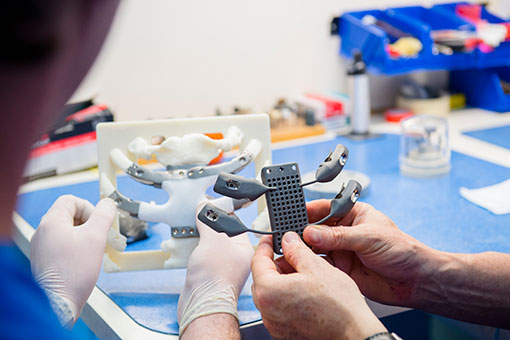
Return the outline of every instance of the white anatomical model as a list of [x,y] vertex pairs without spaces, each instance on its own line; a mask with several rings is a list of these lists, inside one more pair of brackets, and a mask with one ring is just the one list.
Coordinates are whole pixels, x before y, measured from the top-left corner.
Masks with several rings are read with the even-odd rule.
[[[233,125],[226,134],[224,139],[214,140],[202,134],[195,133],[178,137],[174,136],[166,138],[160,145],[150,145],[144,138],[136,138],[128,145],[128,149],[135,157],[150,159],[154,156],[167,170],[154,171],[141,166],[133,162],[119,149],[110,150],[110,158],[115,165],[136,180],[140,182],[167,191],[169,198],[167,202],[160,205],[144,202],[136,202],[121,195],[104,174],[101,179],[101,194],[106,197],[110,197],[116,201],[119,208],[125,210],[132,216],[148,222],[160,222],[171,226],[172,238],[161,243],[161,250],[171,255],[164,263],[164,268],[181,268],[186,266],[189,256],[198,243],[197,230],[195,224],[197,206],[202,202],[209,201],[223,210],[230,211],[240,207],[244,202],[235,200],[225,197],[218,199],[210,200],[206,195],[207,188],[215,183],[218,174],[222,171],[233,173],[240,171],[256,157],[262,148],[262,144],[253,138],[238,156],[229,161],[214,165],[206,165],[224,151],[229,151],[242,143],[243,133]],[[110,246],[122,251],[125,245],[119,245],[119,238],[110,237]],[[105,264],[111,262],[106,259]]]

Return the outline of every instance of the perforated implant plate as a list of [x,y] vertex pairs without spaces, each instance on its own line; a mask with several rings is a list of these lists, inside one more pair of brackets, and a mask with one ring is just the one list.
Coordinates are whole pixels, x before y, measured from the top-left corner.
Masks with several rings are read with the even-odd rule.
[[293,231],[297,233],[302,237],[304,230],[308,224],[308,216],[306,210],[306,205],[303,191],[300,185],[301,179],[299,169],[297,163],[288,163],[264,167],[262,170],[261,177],[264,184],[277,189],[268,191],[265,195],[270,219],[271,227],[273,231],[282,231],[273,235],[273,248],[275,253],[282,254],[281,241],[283,234],[288,231]]

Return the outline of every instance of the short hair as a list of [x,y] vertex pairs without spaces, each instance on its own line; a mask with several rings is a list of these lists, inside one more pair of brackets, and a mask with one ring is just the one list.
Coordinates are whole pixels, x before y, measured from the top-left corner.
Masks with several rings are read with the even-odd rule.
[[[58,48],[60,36],[59,30],[62,30],[60,17],[66,9],[66,0],[0,0],[0,42],[1,46],[0,53],[0,64],[23,64],[40,62],[44,60],[54,53]],[[71,2],[76,0],[67,0]]]

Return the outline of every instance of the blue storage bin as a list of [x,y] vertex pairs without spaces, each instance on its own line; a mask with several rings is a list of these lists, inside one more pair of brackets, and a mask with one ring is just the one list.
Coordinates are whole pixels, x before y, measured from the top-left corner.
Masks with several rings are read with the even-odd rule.
[[[433,8],[434,9],[442,11],[444,13],[448,13],[448,15],[456,15],[456,11],[457,5],[466,5],[473,4],[466,2],[459,2],[457,3],[452,3],[435,5]],[[488,11],[483,5],[482,7],[481,18],[491,23],[503,23],[507,21],[497,16],[496,16]]]
[[468,105],[498,112],[505,112],[510,111],[510,94],[505,93],[501,84],[501,80],[510,83],[510,67],[502,67],[498,68],[478,69],[471,70],[455,71],[450,72],[450,88],[454,91],[461,92],[466,95],[466,101]]
[[[355,50],[360,50],[371,72],[391,75],[405,73],[417,70],[437,70],[466,69],[473,68],[476,63],[476,55],[472,53],[456,53],[450,56],[444,55],[432,55],[433,43],[430,32],[435,29],[453,29],[474,30],[475,26],[442,9],[438,8],[429,9],[422,7],[414,6],[389,9],[384,11],[378,10],[354,12],[346,13],[340,17],[339,26],[339,34],[342,38],[341,47],[341,55],[351,58]],[[387,52],[387,45],[393,42],[385,31],[375,25],[367,25],[362,22],[364,15],[371,15],[413,36],[421,41],[424,49],[415,57],[408,57],[392,58]]]
[[[491,52],[485,53],[477,49],[475,52],[476,54],[476,68],[484,68],[506,66],[510,66],[510,41],[500,43],[502,44],[496,48]],[[481,14],[481,19],[485,20],[491,23],[497,24],[510,22],[494,15],[488,11],[485,7],[482,7]],[[455,4],[444,4],[433,6],[436,8],[446,11],[452,15],[456,15],[456,7],[459,3],[453,3]],[[469,4],[467,3],[461,3],[459,4]]]
[[429,49],[424,48],[417,57],[392,59],[387,51],[387,46],[395,41],[382,29],[375,25],[367,25],[362,22],[363,17],[370,15],[420,39],[425,44],[431,44],[430,35],[420,27],[412,23],[404,21],[397,17],[389,15],[386,11],[372,10],[370,11],[365,11],[346,13],[340,18],[339,29],[339,34],[342,38],[341,49],[341,54],[350,59],[356,50],[362,51],[364,60],[371,72],[389,74],[394,74],[408,72],[412,71],[423,66],[423,61],[427,56],[431,54]]
[[[421,25],[430,37],[431,32],[435,30],[448,30],[453,29],[457,30],[472,31],[476,30],[475,26],[468,22],[447,11],[437,7],[427,8],[417,6],[409,7],[395,8],[393,11],[395,16],[399,16],[403,19]],[[464,53],[455,53],[452,55],[432,55],[426,62],[426,69],[441,70],[469,69],[475,67],[476,63],[476,54],[469,52]],[[432,51],[432,43],[428,48]]]
[[397,15],[402,15],[406,16],[411,20],[418,20],[422,23],[427,26],[430,31],[437,30],[447,30],[451,29],[471,31],[475,31],[475,26],[472,24],[458,17],[453,12],[453,15],[448,11],[436,6],[431,8],[426,8],[418,6],[413,6],[411,7],[407,7],[395,8],[394,11]]
[[[469,105],[500,112],[510,111],[510,94],[505,94],[501,85],[500,79],[510,82],[510,42],[504,42],[491,53],[482,53],[478,48],[471,52],[457,53],[450,55],[434,55],[431,32],[435,30],[459,30],[476,31],[475,24],[457,15],[455,7],[459,4],[469,4],[466,2],[448,4],[442,4],[427,8],[417,6],[353,12],[343,14],[338,21],[338,33],[341,37],[341,54],[349,58],[353,57],[354,51],[361,51],[371,72],[390,75],[399,74],[420,70],[451,70],[450,86],[452,90],[465,93]],[[411,35],[420,40],[424,48],[416,57],[408,57],[392,58],[387,51],[388,45],[395,41],[382,29],[375,25],[363,23],[363,19],[366,15],[370,15],[395,27]],[[481,14],[481,18],[491,23],[505,23],[506,21],[489,12],[483,6]]]
[[[342,39],[341,46],[341,54],[351,59],[355,50],[361,51],[371,72],[391,75],[405,73],[417,70],[456,70],[505,66],[510,65],[510,42],[504,42],[491,53],[483,53],[477,49],[472,52],[456,53],[450,56],[446,55],[432,55],[433,43],[430,33],[435,30],[447,30],[452,29],[472,31],[477,30],[474,24],[456,15],[455,8],[459,3],[437,5],[430,8],[426,8],[418,6],[394,8],[386,10],[374,10],[345,13],[340,17],[338,32]],[[408,57],[392,58],[387,51],[387,46],[393,42],[384,30],[375,25],[367,25],[362,22],[364,15],[370,15],[391,25],[419,39],[423,46],[423,50],[415,57]],[[488,12],[484,7],[482,13],[482,18],[492,23],[501,23],[506,21]]]

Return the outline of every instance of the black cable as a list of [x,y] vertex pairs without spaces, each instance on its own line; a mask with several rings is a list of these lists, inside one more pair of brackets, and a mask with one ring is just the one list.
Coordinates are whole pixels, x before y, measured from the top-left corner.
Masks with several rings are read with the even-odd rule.
[[322,219],[314,223],[313,224],[313,225],[317,225],[321,224],[325,222],[332,217],[334,216],[331,214],[330,214],[328,215]]
[[313,184],[317,182],[317,180],[314,180],[309,182],[301,184],[299,185],[302,187]]
[[248,227],[246,231],[259,234],[266,235],[273,235],[278,233],[282,231],[258,231],[260,230],[250,229]]

